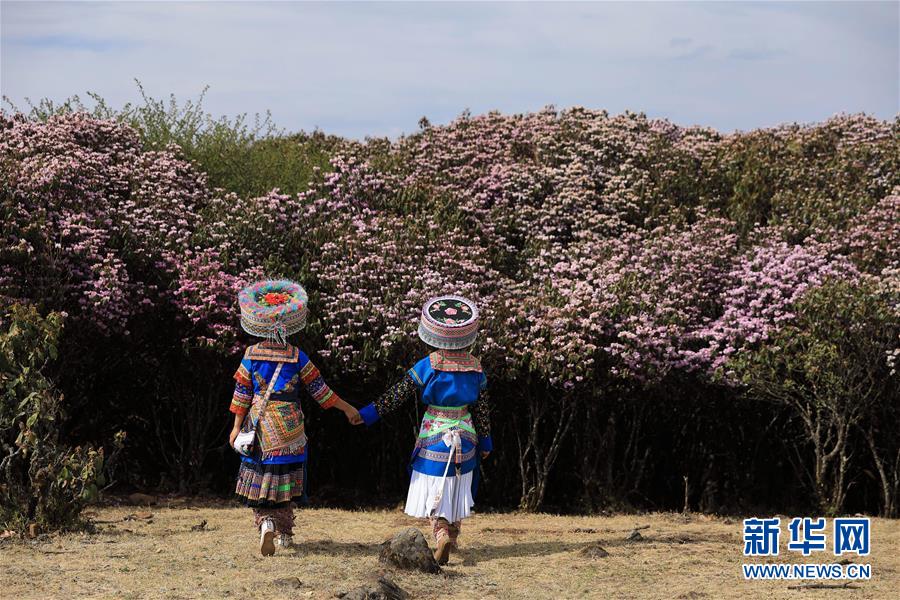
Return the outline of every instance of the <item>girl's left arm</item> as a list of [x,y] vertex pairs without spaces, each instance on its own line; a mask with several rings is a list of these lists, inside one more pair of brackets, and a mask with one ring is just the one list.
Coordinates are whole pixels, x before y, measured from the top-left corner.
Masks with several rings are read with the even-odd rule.
[[489,393],[486,384],[486,379],[484,377],[478,399],[472,404],[470,410],[473,420],[473,424],[478,436],[478,447],[484,459],[493,449],[491,433],[491,422],[490,417],[491,407]]

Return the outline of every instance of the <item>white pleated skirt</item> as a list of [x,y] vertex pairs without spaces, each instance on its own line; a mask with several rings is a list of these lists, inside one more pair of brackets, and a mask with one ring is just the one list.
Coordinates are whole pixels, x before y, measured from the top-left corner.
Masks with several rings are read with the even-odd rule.
[[[437,510],[434,516],[444,518],[451,522],[459,521],[470,516],[474,501],[471,488],[473,473],[469,472],[458,477],[449,473],[444,482],[444,492]],[[431,509],[436,495],[441,486],[442,477],[427,475],[413,470],[411,478],[405,509],[405,513],[414,517],[431,517]]]

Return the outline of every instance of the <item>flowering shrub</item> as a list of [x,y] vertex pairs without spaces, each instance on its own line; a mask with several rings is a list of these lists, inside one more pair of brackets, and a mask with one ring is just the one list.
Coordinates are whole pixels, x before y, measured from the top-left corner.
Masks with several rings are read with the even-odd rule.
[[[704,128],[685,128],[629,112],[618,116],[579,108],[522,115],[464,115],[446,127],[431,127],[393,142],[329,143],[329,168],[310,167],[307,189],[293,195],[274,190],[257,197],[214,188],[178,146],[144,142],[128,125],[72,112],[37,121],[17,114],[0,117],[0,165],[6,182],[0,200],[4,224],[0,254],[0,297],[69,313],[77,331],[94,332],[104,339],[127,339],[137,323],[164,318],[184,348],[205,347],[229,365],[241,345],[235,298],[241,286],[268,273],[299,279],[310,293],[311,321],[304,342],[333,377],[351,387],[379,389],[422,353],[414,329],[422,301],[436,293],[461,293],[478,302],[484,321],[476,347],[498,387],[500,408],[532,403],[533,434],[561,448],[575,411],[609,399],[606,389],[629,401],[655,390],[720,390],[736,399],[743,389],[735,367],[797,321],[797,306],[829,281],[888,290],[900,264],[900,120],[885,122],[862,116],[838,116],[824,123],[724,135]],[[522,444],[518,468],[529,508],[540,504],[557,451],[532,453]],[[896,344],[881,353],[891,375],[898,356]],[[528,384],[528,399],[518,400],[515,389]]]
[[792,407],[792,413],[814,443],[810,445],[810,479],[819,510],[832,514],[842,512],[848,490],[846,480],[855,475],[848,468],[854,434],[866,440],[866,448],[879,476],[883,514],[894,517],[896,497],[890,492],[900,483],[900,471],[888,467],[897,450],[896,435],[887,433],[881,418],[896,424],[896,382],[889,372],[890,366],[884,358],[884,350],[895,342],[898,331],[897,315],[881,295],[864,284],[834,279],[828,283],[816,286],[793,305],[794,314],[773,335],[773,343],[759,347],[732,362],[758,398]]
[[178,265],[177,278],[171,299],[191,323],[182,341],[187,344],[197,344],[217,348],[232,353],[240,351],[240,341],[233,323],[235,299],[248,280],[263,277],[260,269],[247,269],[239,277],[225,271],[218,250],[204,249],[197,252],[187,251],[182,264]]

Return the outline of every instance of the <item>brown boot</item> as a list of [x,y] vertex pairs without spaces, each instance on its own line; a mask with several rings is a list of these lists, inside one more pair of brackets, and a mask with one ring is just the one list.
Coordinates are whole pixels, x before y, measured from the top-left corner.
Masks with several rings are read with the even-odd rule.
[[453,544],[449,537],[444,537],[438,542],[437,547],[434,553],[434,557],[438,564],[442,566],[448,564]]
[[449,525],[448,530],[449,536],[454,550],[458,550],[458,540],[461,530],[461,521],[456,521]]
[[454,544],[450,530],[451,525],[445,518],[438,518],[432,522],[434,536],[437,543],[437,547],[434,553],[434,557],[439,565],[447,565]]

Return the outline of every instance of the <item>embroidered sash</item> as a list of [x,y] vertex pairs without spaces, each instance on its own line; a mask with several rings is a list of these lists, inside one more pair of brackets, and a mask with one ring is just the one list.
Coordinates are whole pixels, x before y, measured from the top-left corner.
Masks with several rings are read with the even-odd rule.
[[[424,452],[428,447],[442,440],[446,432],[458,432],[459,437],[477,445],[477,434],[471,420],[471,416],[466,406],[458,407],[445,407],[429,405],[422,422],[416,445],[420,455],[428,459],[442,462],[449,459],[449,453],[429,450],[425,454]],[[472,457],[459,456],[462,461]]]

